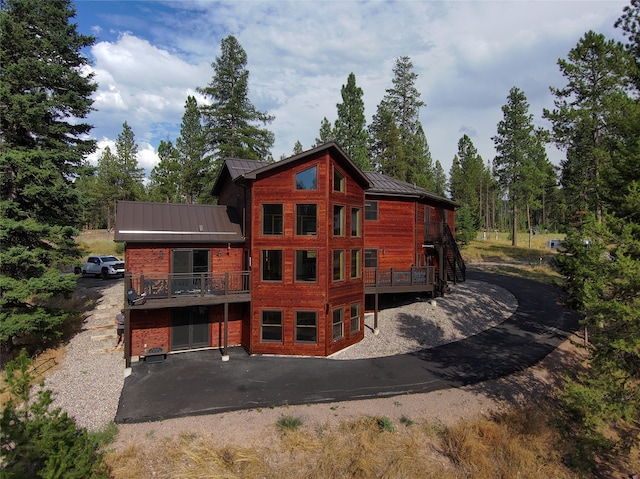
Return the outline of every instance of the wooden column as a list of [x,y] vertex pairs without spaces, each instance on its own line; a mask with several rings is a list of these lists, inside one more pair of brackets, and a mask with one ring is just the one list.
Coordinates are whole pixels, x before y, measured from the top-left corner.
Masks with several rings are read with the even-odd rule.
[[378,323],[378,312],[379,308],[378,303],[378,295],[377,291],[374,295],[374,332],[373,330],[374,335],[378,335],[379,334]]
[[228,348],[228,302],[224,302],[224,323],[223,346],[223,350],[222,361],[229,361]]

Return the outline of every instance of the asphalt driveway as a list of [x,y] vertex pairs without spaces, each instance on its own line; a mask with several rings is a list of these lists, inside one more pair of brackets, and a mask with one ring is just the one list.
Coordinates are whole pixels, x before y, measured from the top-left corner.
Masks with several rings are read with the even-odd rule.
[[133,365],[131,376],[126,378],[115,419],[117,423],[143,422],[194,415],[220,413],[227,411],[275,406],[357,400],[424,392],[472,384],[514,373],[536,364],[568,338],[578,327],[579,316],[563,306],[561,292],[556,288],[526,279],[490,273],[470,271],[467,278],[489,282],[508,290],[518,299],[518,308],[508,320],[495,327],[463,340],[414,353],[381,358],[341,361],[322,358],[297,358],[262,356],[251,357],[241,348],[229,349],[230,361],[222,363],[219,350],[203,351],[169,355],[166,361],[159,363],[138,362]]

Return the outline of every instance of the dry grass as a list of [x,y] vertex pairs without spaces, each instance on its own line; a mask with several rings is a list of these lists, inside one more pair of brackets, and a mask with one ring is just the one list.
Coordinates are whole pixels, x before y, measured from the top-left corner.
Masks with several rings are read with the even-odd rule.
[[122,246],[117,246],[120,244],[113,242],[114,233],[106,230],[88,230],[82,232],[76,239],[82,251],[84,251],[86,255],[112,255],[119,256],[122,252]]
[[305,479],[358,478],[363,479],[374,478],[401,479],[412,477],[445,479],[458,477],[485,479],[499,477],[544,478],[568,478],[573,476],[563,465],[559,453],[561,449],[558,436],[547,424],[544,412],[522,409],[491,418],[479,417],[447,427],[417,421],[410,427],[398,424],[392,433],[383,427],[380,418],[367,417],[343,422],[332,428],[327,426],[281,431],[278,442],[252,449],[231,446],[216,447],[204,436],[184,435],[176,439],[161,441],[151,449],[144,450],[134,445],[119,452],[109,452],[106,459],[115,478],[147,479],[152,477],[189,479],[204,478],[273,478],[292,477]]

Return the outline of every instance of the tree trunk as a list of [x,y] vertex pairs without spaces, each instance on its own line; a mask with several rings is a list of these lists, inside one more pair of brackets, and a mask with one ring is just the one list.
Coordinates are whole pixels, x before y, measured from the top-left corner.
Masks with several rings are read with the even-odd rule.
[[530,250],[532,246],[532,231],[531,220],[530,207],[528,202],[526,207],[527,211],[527,215],[528,235],[528,246]]
[[512,200],[512,246],[517,246],[517,208],[515,200],[516,199]]

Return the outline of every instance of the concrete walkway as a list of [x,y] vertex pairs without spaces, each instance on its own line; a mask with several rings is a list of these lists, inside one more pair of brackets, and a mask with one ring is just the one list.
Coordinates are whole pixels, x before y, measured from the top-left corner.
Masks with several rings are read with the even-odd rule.
[[468,278],[493,283],[510,291],[517,298],[519,306],[511,318],[496,327],[460,341],[410,354],[371,359],[340,361],[322,358],[298,358],[263,356],[250,356],[240,348],[230,349],[230,362],[221,362],[219,351],[213,350],[171,355],[162,363],[135,363],[130,377],[126,378],[115,420],[119,423],[145,422],[171,418],[236,410],[298,404],[311,404],[364,399],[425,392],[471,384],[511,374],[536,364],[570,336],[578,328],[578,315],[563,307],[560,292],[556,288],[522,278],[473,271],[468,273]]

